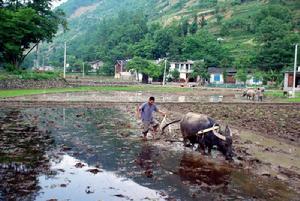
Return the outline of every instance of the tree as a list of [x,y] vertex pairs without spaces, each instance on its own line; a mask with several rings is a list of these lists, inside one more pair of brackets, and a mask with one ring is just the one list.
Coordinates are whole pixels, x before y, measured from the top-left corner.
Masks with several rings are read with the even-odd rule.
[[64,16],[64,14],[61,10],[51,11],[51,4],[52,0],[41,0],[39,1],[23,1],[24,3],[17,1],[9,1],[0,5],[0,51],[2,55],[0,62],[4,62],[6,65],[9,64],[15,68],[19,68],[25,57],[33,50],[36,45],[42,41],[51,41],[61,24],[66,28],[66,22]]
[[156,78],[159,77],[162,73],[162,69],[161,69],[156,65],[140,57],[135,57],[127,63],[127,68],[130,70],[134,70],[138,73],[140,73],[143,75],[142,82],[144,83],[148,83],[149,76],[150,77]]
[[156,44],[154,40],[149,36],[146,36],[145,39],[141,40],[140,42],[136,43],[129,48],[132,55],[133,56],[137,56],[148,59],[153,59],[155,56],[155,52]]
[[263,72],[258,70],[255,70],[253,74],[253,78],[256,80],[262,80],[263,78]]
[[198,28],[198,16],[196,15],[195,14],[194,19],[191,25],[189,30],[190,32],[190,34],[195,34],[197,32]]
[[299,35],[292,33],[292,26],[283,22],[282,20],[275,18],[269,16],[265,19],[261,21],[261,23],[257,29],[257,41],[263,44],[259,47],[259,51],[257,53],[257,59],[256,61],[258,66],[263,70],[280,70],[286,65],[292,65],[293,61],[293,44],[300,41]]
[[224,17],[223,15],[218,13],[216,16],[217,22],[217,24],[221,24],[221,22]]
[[114,63],[108,61],[107,63],[106,61],[100,70],[100,74],[102,74],[112,76],[114,74],[114,70],[113,66],[114,68]]
[[182,52],[184,60],[185,59],[190,59],[195,60],[204,59],[205,62],[207,66],[218,66],[221,60],[227,57],[227,53],[223,47],[222,44],[217,41],[217,38],[207,31],[202,29],[198,31],[196,35],[190,35],[185,38],[184,41]]
[[255,18],[256,28],[256,40],[260,45],[258,49],[255,64],[259,66],[261,70],[270,71],[270,70],[277,71],[281,71],[284,67],[288,65],[292,65],[293,61],[293,44],[300,41],[300,36],[293,32],[293,23],[291,14],[290,10],[286,7],[278,5],[272,5],[264,8],[257,14]]
[[263,80],[265,82],[269,81],[276,84],[277,86],[281,85],[284,78],[283,73],[283,71],[275,70],[269,70],[269,71],[262,74]]
[[207,23],[205,18],[204,15],[202,15],[200,23],[201,28],[203,28]]
[[171,70],[171,74],[172,80],[173,78],[176,82],[178,80],[180,76],[180,72],[176,69],[173,70],[172,72]]
[[200,79],[200,83],[203,84],[204,84],[205,81],[209,79],[210,75],[209,75],[207,67],[204,61],[198,61],[194,63],[193,68],[192,76],[193,78],[197,78],[199,75]]
[[245,86],[246,84],[246,80],[247,82],[248,76],[247,69],[245,68],[242,68],[238,69],[236,74],[235,77],[238,81],[240,81],[244,83]]
[[186,36],[188,34],[189,26],[188,20],[187,19],[183,21],[181,25],[181,32],[182,36]]
[[161,29],[156,32],[155,31],[154,40],[156,44],[155,53],[155,58],[161,58],[166,57],[167,54],[170,50],[170,46],[173,42],[174,35],[172,34],[172,30],[167,28],[163,29]]

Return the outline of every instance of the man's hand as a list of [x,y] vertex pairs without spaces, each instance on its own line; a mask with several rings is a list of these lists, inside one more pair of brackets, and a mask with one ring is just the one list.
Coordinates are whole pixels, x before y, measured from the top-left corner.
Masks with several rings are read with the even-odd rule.
[[167,114],[161,111],[158,112],[163,116],[167,116]]
[[137,106],[136,111],[136,115],[137,119],[141,119],[141,111],[139,107],[140,106]]

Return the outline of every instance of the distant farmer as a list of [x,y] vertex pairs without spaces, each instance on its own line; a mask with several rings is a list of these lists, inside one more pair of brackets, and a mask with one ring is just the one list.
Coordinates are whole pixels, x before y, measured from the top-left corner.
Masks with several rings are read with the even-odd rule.
[[262,103],[263,97],[263,91],[260,87],[259,89],[258,87],[257,92],[258,101],[261,101]]
[[156,105],[154,104],[155,100],[155,98],[154,97],[150,97],[148,101],[148,102],[143,103],[138,109],[138,117],[142,119],[143,125],[143,134],[145,139],[150,129],[153,129],[154,132],[157,132],[157,129],[159,125],[157,121],[153,118],[153,112],[157,112],[165,116],[166,114],[158,109]]

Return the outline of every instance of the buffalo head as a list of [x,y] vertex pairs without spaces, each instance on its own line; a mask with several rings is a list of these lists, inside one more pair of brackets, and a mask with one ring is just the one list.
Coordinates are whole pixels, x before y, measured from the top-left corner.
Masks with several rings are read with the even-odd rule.
[[220,139],[218,144],[218,148],[225,156],[227,160],[231,160],[233,156],[232,141],[233,143],[232,136],[232,132],[231,130],[227,125],[224,132],[224,135],[221,134],[217,131],[213,130],[213,134]]

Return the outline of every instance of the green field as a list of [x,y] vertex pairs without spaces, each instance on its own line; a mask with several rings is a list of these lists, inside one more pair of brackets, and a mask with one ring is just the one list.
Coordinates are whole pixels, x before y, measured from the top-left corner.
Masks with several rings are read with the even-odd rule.
[[289,98],[284,96],[282,91],[278,90],[272,90],[268,91],[264,94],[268,97],[278,98],[279,99],[285,102],[289,102],[294,103],[292,102],[296,103],[300,103],[300,92],[296,92],[296,97],[294,98]]

